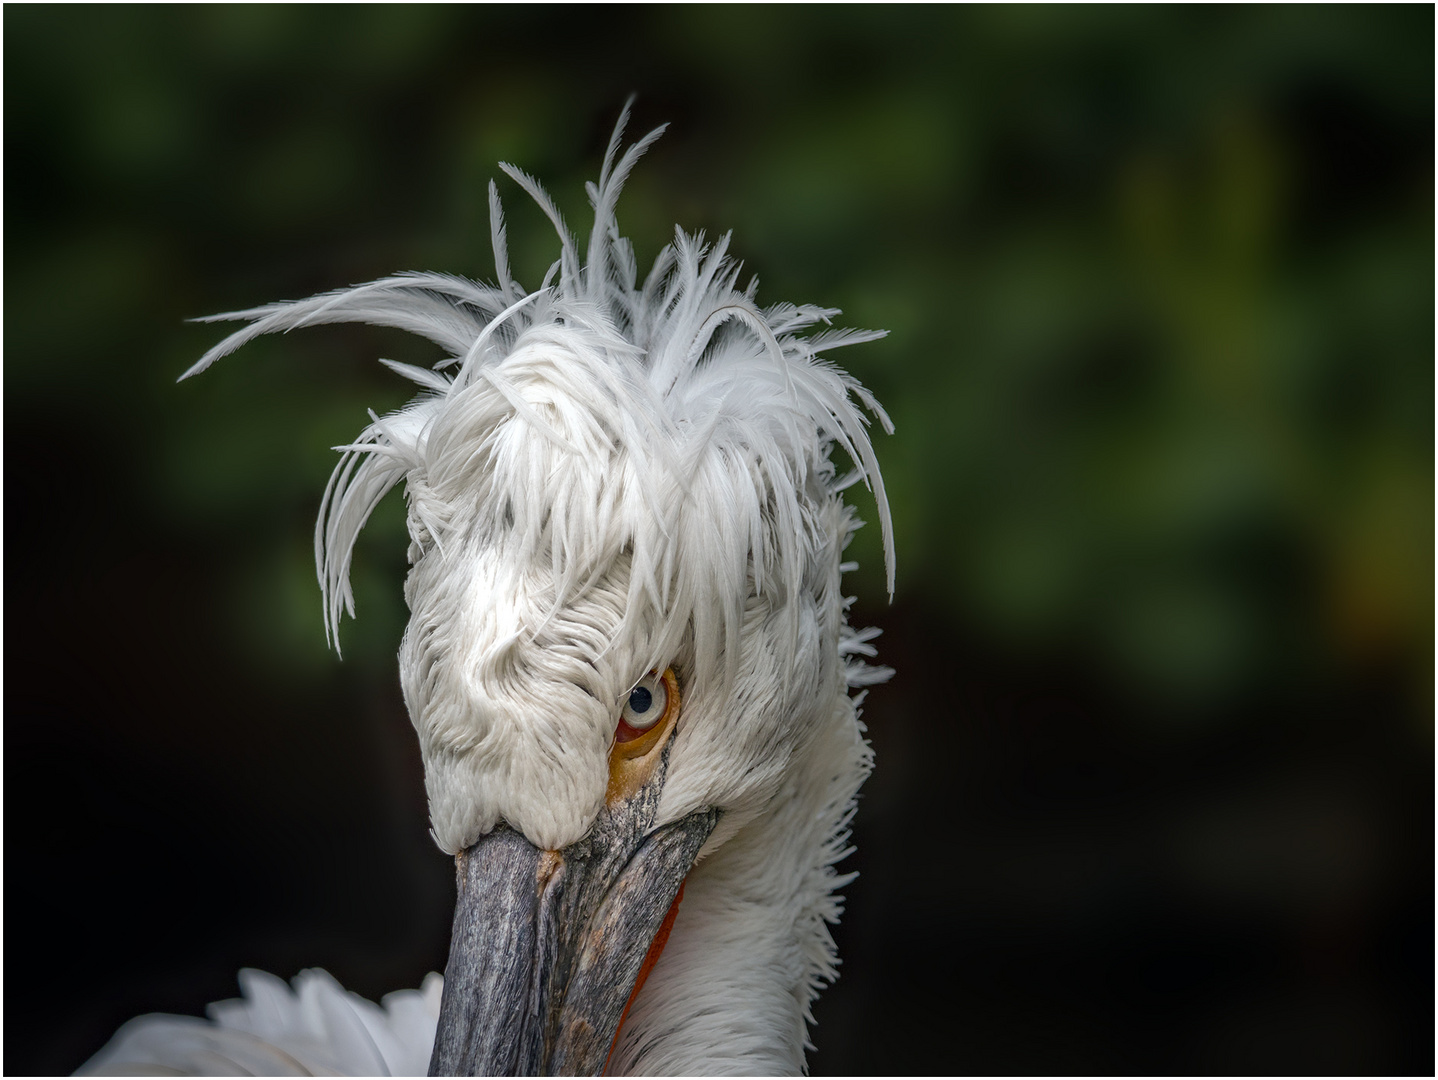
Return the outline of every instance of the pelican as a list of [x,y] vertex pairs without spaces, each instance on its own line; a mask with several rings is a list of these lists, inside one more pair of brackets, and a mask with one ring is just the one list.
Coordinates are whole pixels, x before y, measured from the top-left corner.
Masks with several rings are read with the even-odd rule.
[[[376,1005],[345,992],[323,971],[302,972],[292,988],[263,972],[241,972],[242,1000],[211,1006],[210,1019],[147,1016],[126,1025],[84,1071],[418,1072],[437,1074],[801,1074],[814,997],[838,972],[833,938],[855,798],[873,763],[858,711],[867,688],[891,673],[865,663],[876,631],[848,627],[843,551],[860,522],[842,492],[862,480],[876,496],[891,597],[895,559],[889,512],[864,410],[893,431],[878,401],[820,353],[882,337],[882,332],[831,328],[837,309],[781,303],[761,308],[724,236],[712,244],[678,230],[642,282],[615,215],[621,186],[663,126],[625,148],[626,104],[588,194],[594,212],[584,260],[555,203],[528,173],[500,165],[554,223],[561,251],[538,290],[524,290],[511,272],[498,187],[488,185],[496,284],[411,272],[312,297],[209,317],[248,323],[209,350],[182,378],[192,377],[260,334],[349,321],[406,329],[439,344],[449,356],[432,369],[381,361],[420,388],[408,406],[372,421],[342,453],[322,499],[314,541],[327,638],[337,648],[341,614],[355,615],[348,575],[355,541],[379,500],[402,483],[409,531],[408,618],[398,657],[404,700],[420,743],[434,841],[455,858],[458,893],[446,974]],[[842,475],[830,455],[837,446],[851,465]]]

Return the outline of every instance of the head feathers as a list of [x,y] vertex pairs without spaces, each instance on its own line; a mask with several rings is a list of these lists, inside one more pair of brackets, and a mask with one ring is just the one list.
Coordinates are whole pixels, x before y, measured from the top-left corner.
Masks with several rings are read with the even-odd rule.
[[[513,540],[531,554],[547,547],[560,585],[557,604],[592,571],[627,547],[632,553],[631,601],[644,600],[707,639],[737,632],[735,614],[714,601],[743,602],[732,578],[752,572],[756,589],[781,587],[802,577],[805,491],[832,493],[862,478],[875,491],[883,534],[889,591],[893,591],[894,559],[889,510],[861,404],[891,432],[887,414],[858,382],[819,357],[820,352],[883,337],[883,331],[824,330],[806,339],[801,332],[830,321],[838,310],[781,303],[762,310],[755,302],[756,281],[739,290],[740,265],[728,255],[728,234],[712,245],[678,230],[640,287],[631,243],[620,235],[614,211],[621,187],[640,156],[665,130],[657,128],[616,158],[629,111],[626,105],[607,150],[598,185],[587,185],[595,217],[583,267],[557,207],[533,178],[508,164],[502,166],[539,204],[560,234],[561,256],[538,291],[527,292],[510,276],[502,204],[492,182],[489,193],[497,284],[492,286],[441,273],[405,273],[310,298],[207,317],[201,321],[249,320],[184,372],[187,379],[260,334],[326,323],[359,322],[411,330],[451,353],[434,371],[382,361],[423,389],[410,405],[369,425],[346,447],[326,490],[316,530],[317,568],[325,602],[327,632],[337,641],[340,612],[354,613],[348,573],[354,544],[375,505],[396,483],[408,481],[415,544],[443,546],[457,530],[490,530],[512,519]],[[848,477],[835,478],[827,451],[836,442],[856,465]],[[626,466],[618,477],[605,467],[618,451]],[[566,456],[574,469],[555,468]]]

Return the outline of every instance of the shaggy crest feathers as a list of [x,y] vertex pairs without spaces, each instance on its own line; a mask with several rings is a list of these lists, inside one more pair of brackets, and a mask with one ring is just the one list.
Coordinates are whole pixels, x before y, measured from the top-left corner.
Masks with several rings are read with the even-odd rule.
[[[398,656],[405,700],[421,744],[435,842],[454,854],[504,820],[541,848],[560,849],[586,835],[603,801],[619,704],[645,672],[674,666],[684,702],[654,823],[672,822],[701,807],[720,811],[719,822],[687,880],[683,912],[615,1047],[615,1072],[802,1071],[809,1003],[838,963],[827,924],[837,921],[853,801],[873,762],[850,690],[885,680],[890,670],[867,665],[876,631],[848,627],[841,552],[859,523],[841,493],[862,480],[876,495],[891,596],[895,558],[890,515],[864,411],[892,431],[887,415],[862,386],[819,354],[881,337],[883,332],[833,329],[835,309],[783,303],[758,307],[754,279],[741,288],[727,233],[712,243],[678,230],[641,283],[632,246],[620,234],[614,208],[625,179],[663,127],[623,149],[624,108],[589,196],[595,214],[583,261],[555,203],[526,172],[502,166],[548,215],[560,237],[560,255],[535,291],[514,280],[497,186],[488,185],[496,284],[433,273],[406,273],[314,297],[210,317],[246,321],[181,377],[195,374],[260,334],[328,323],[360,322],[406,329],[439,344],[448,355],[431,369],[382,361],[420,389],[409,405],[371,422],[340,454],[316,523],[315,552],[328,638],[336,644],[341,613],[355,614],[348,573],[356,540],[377,503],[401,481],[407,495],[411,569],[404,588],[411,615]],[[829,457],[838,446],[853,464],[841,477]]]
[[[371,422],[343,452],[324,495],[314,540],[328,636],[337,646],[340,613],[355,614],[349,572],[355,541],[377,503],[402,480],[409,486],[413,556],[501,519],[527,557],[548,549],[561,606],[622,551],[632,556],[627,615],[661,624],[651,638],[655,660],[670,652],[691,626],[700,656],[735,657],[745,574],[752,573],[757,591],[799,588],[812,525],[805,503],[862,479],[876,494],[890,594],[894,583],[893,528],[862,405],[892,432],[887,414],[857,381],[819,357],[820,352],[877,339],[885,332],[825,329],[807,338],[802,333],[837,316],[837,309],[782,303],[761,309],[755,302],[756,281],[738,289],[741,266],[728,255],[729,234],[712,244],[678,230],[640,286],[632,246],[619,232],[615,209],[622,183],[663,126],[619,154],[627,104],[605,154],[599,182],[587,186],[595,217],[583,267],[558,207],[532,177],[508,164],[501,166],[538,204],[558,231],[562,253],[540,289],[526,293],[510,274],[503,212],[495,185],[488,187],[497,285],[436,273],[405,273],[314,297],[206,317],[200,321],[248,320],[251,324],[220,341],[180,378],[189,378],[261,334],[329,323],[359,322],[400,328],[426,337],[451,353],[432,370],[383,361],[422,390],[407,407]],[[581,483],[549,484],[560,454],[594,463]],[[840,446],[855,465],[849,477],[837,478],[827,456],[830,443]],[[607,475],[607,464],[622,457],[628,466],[620,479]],[[558,411],[573,399],[591,403],[588,413]],[[536,438],[514,438],[510,419],[521,421]],[[547,396],[541,383],[559,384],[571,393]]]

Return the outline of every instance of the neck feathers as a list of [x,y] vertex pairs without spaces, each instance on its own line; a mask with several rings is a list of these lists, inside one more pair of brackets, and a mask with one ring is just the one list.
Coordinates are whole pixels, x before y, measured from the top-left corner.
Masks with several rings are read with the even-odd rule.
[[800,753],[772,802],[691,872],[676,924],[665,950],[633,1006],[611,1064],[614,1074],[665,1075],[721,1074],[794,1075],[804,1072],[811,1004],[821,988],[837,978],[837,958],[829,927],[843,911],[838,889],[853,879],[833,866],[848,852],[847,840],[857,792],[872,768],[872,752],[863,737],[855,701],[844,691],[835,696],[828,721]]

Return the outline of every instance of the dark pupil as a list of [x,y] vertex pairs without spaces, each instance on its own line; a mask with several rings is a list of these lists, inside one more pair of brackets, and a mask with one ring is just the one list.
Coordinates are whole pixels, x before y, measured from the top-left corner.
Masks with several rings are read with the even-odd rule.
[[653,698],[650,690],[643,687],[637,687],[630,693],[629,704],[632,710],[637,713],[643,713],[648,711],[652,703]]

